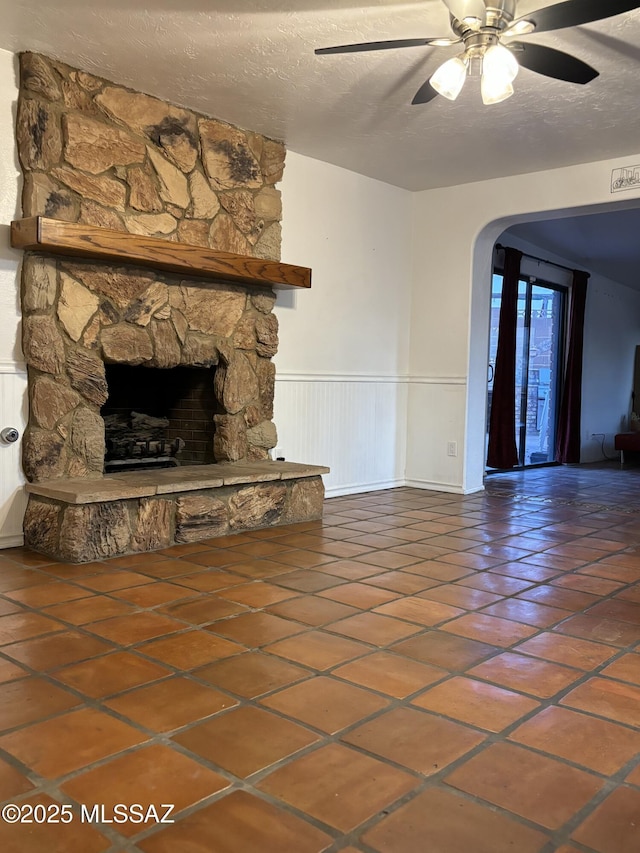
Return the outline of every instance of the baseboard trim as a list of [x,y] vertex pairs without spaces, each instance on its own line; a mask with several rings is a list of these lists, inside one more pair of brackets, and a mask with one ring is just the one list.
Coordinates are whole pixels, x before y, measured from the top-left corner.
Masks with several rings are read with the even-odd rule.
[[483,489],[474,489],[466,490],[461,486],[457,484],[439,482],[416,479],[408,479],[404,482],[407,487],[411,487],[428,490],[463,495],[472,494]]
[[478,488],[466,489],[456,484],[414,479],[399,478],[394,480],[381,481],[372,483],[365,483],[331,487],[325,490],[325,498],[345,496],[401,487],[406,487],[463,495],[476,494],[484,491],[484,485]]
[[24,536],[21,534],[14,535],[0,535],[0,550],[13,547],[19,547],[24,545]]
[[463,490],[463,494],[466,495],[478,494],[483,493],[485,490],[484,484],[480,486]]
[[330,487],[325,490],[325,498],[345,496],[400,487],[406,485],[404,479],[393,479],[395,480],[378,481],[380,482],[354,484]]

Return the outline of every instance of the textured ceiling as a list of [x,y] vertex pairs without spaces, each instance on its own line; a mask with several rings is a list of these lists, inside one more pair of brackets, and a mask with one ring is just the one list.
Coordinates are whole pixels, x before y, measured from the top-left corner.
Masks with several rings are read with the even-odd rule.
[[[444,59],[456,54],[456,48],[416,48],[363,54],[316,57],[313,48],[354,41],[448,35],[448,13],[441,0],[402,3],[397,0],[372,0],[363,6],[351,0],[81,0],[1,0],[0,46],[10,51],[37,50],[121,83],[283,140],[291,149],[415,191],[637,153],[640,139],[640,110],[637,87],[640,53],[640,10],[584,27],[531,36],[531,40],[571,52],[600,70],[601,76],[585,87],[554,81],[523,69],[516,81],[516,95],[504,103],[486,108],[481,104],[478,80],[470,80],[455,104],[440,98],[424,106],[410,106],[414,93]],[[546,4],[544,0],[521,0],[518,11],[522,14]]]

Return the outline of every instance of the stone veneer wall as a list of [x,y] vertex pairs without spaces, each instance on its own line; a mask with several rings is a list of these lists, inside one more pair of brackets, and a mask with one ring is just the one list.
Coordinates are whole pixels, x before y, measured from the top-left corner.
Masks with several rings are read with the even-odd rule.
[[[23,346],[29,373],[30,415],[24,442],[24,469],[29,480],[103,476],[104,430],[99,411],[107,396],[104,361],[160,367],[217,365],[214,382],[219,405],[214,446],[216,461],[264,460],[277,440],[272,418],[275,369],[271,360],[277,349],[277,320],[272,310],[276,298],[270,289],[248,288],[151,272],[139,268],[26,254],[22,274]],[[18,154],[24,174],[23,216],[41,215],[275,260],[280,256],[281,195],[273,186],[282,176],[285,152],[283,144],[130,90],[36,54],[22,54],[17,125]]]

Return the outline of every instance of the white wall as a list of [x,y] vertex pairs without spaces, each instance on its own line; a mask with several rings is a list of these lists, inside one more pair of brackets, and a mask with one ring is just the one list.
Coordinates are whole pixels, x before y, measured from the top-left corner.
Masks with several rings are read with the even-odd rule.
[[[640,163],[640,155],[418,193],[413,196],[415,241],[413,255],[411,320],[410,375],[423,377],[422,383],[409,383],[407,481],[465,493],[482,489],[484,462],[487,363],[492,249],[497,236],[510,225],[520,222],[575,214],[577,208],[586,213],[605,211],[613,201],[619,206],[640,206],[639,189],[611,196],[611,170]],[[447,457],[447,441],[458,441],[458,457]]]
[[581,462],[593,462],[603,458],[602,437],[593,438],[592,433],[605,433],[604,452],[607,457],[618,456],[613,447],[613,438],[617,432],[628,430],[628,418],[631,408],[631,393],[633,385],[635,350],[640,343],[640,293],[596,275],[589,280],[585,319],[585,342],[583,368]]
[[[588,463],[619,456],[614,447],[614,434],[626,429],[634,371],[635,348],[640,342],[640,292],[593,272],[588,283],[584,335],[581,435],[581,463]],[[501,243],[521,249],[525,253],[571,268],[588,268],[569,259],[548,251],[545,247],[511,235],[507,232],[499,237]],[[559,285],[570,286],[572,278],[570,271],[547,264],[540,264],[524,256],[521,266],[522,274],[529,274]],[[520,230],[526,234],[526,225]]]
[[280,344],[276,360],[276,403],[275,420],[279,434],[279,448],[288,460],[329,465],[333,471],[324,479],[328,494],[349,493],[393,486],[404,483],[410,282],[411,220],[410,192],[289,151],[283,182],[283,261],[312,267],[312,289],[279,294],[276,311],[280,322]]
[[[20,315],[18,273],[21,254],[9,247],[9,224],[19,213],[20,178],[14,139],[15,114],[17,99],[17,61],[13,54],[0,50],[0,171],[0,430],[6,426],[14,426],[22,432],[26,422],[26,374],[20,347]],[[25,500],[22,487],[23,479],[21,464],[20,443],[9,445],[0,442],[0,547],[20,544]]]

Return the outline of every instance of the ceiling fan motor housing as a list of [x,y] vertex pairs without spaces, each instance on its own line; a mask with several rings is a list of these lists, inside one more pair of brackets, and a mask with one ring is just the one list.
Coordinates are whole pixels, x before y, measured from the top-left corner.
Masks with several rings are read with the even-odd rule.
[[486,14],[486,25],[494,27],[498,29],[504,29],[514,19],[516,10],[517,0],[490,0],[486,4],[487,13]]
[[487,3],[484,20],[479,25],[472,19],[459,20],[451,14],[451,27],[456,35],[465,40],[470,34],[485,31],[496,31],[500,34],[514,19],[517,0],[491,0]]

